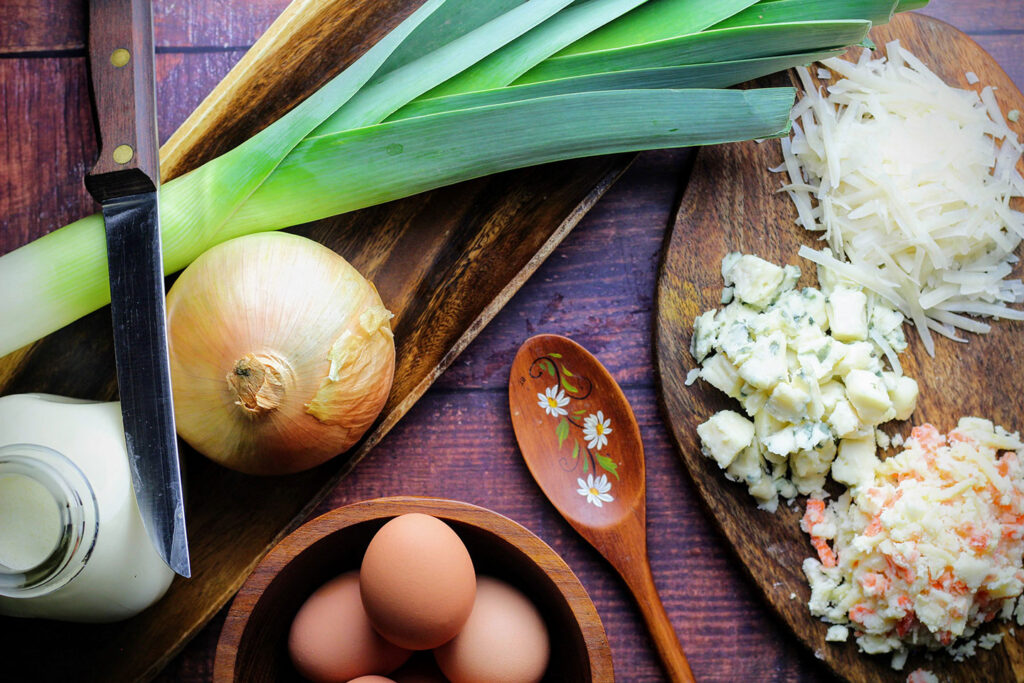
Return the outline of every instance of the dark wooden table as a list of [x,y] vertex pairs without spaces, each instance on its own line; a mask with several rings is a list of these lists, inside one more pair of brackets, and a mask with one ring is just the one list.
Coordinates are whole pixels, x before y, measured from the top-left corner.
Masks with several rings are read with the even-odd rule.
[[[541,495],[522,464],[508,418],[506,383],[511,360],[522,340],[541,331],[569,335],[596,354],[622,386],[641,424],[647,458],[650,555],[657,584],[698,679],[726,681],[825,680],[829,673],[797,643],[763,603],[703,509],[661,420],[651,356],[651,323],[659,253],[687,176],[689,151],[646,152],[394,430],[313,514],[363,499],[396,494],[421,494],[459,499],[494,509],[529,527],[565,558],[594,599],[609,636],[620,681],[657,681],[663,678],[639,615],[624,588],[600,557],[580,540]],[[84,54],[84,0],[0,0],[0,254],[94,210],[81,180],[97,151],[89,110]],[[287,0],[155,0],[159,126],[164,141],[286,5]],[[1024,4],[1018,0],[934,0],[925,13],[942,18],[975,37],[996,58],[1020,86],[1024,86]],[[209,681],[223,612],[162,672],[161,681]]]

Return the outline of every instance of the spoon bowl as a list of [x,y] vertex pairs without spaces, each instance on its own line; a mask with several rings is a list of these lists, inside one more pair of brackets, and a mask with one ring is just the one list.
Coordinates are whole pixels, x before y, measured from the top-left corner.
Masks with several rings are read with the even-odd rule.
[[509,402],[513,426],[520,449],[530,472],[548,499],[577,532],[603,555],[618,572],[636,598],[671,681],[694,681],[683,650],[657,593],[647,556],[645,467],[642,442],[638,426],[627,399],[613,378],[594,356],[570,339],[556,335],[539,335],[526,340],[514,358],[509,383]]
[[577,530],[610,531],[631,523],[644,524],[645,471],[640,433],[631,409],[620,388],[591,354],[570,339],[553,335],[541,335],[530,339],[521,347],[515,359],[509,392],[513,424],[526,464],[546,495],[559,511]]

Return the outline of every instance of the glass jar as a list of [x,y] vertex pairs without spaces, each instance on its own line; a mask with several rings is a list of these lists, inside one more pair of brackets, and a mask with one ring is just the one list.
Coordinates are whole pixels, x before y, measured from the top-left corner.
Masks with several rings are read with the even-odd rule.
[[0,447],[0,521],[5,529],[0,534],[0,596],[34,597],[54,591],[65,585],[82,570],[94,547],[98,531],[99,511],[93,490],[81,470],[63,455],[49,448],[31,444],[15,444]]
[[88,622],[111,622],[131,617],[161,598],[175,575],[158,556],[144,529],[131,484],[119,404],[86,402],[39,394],[0,396],[0,614]]

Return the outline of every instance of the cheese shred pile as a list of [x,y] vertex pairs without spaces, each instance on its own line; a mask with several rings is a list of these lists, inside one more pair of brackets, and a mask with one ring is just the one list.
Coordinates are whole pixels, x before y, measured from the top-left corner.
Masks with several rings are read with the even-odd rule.
[[1011,208],[1011,199],[1024,196],[1024,180],[1016,167],[1023,148],[1004,120],[991,86],[978,92],[950,87],[895,41],[887,45],[887,57],[873,59],[866,49],[857,63],[832,58],[822,63],[835,80],[824,95],[814,84],[807,69],[798,69],[805,95],[793,110],[793,138],[782,140],[784,164],[774,171],[787,171],[791,182],[784,187],[798,210],[798,223],[807,230],[822,231],[831,248],[818,251],[802,246],[800,255],[878,294],[913,321],[929,354],[935,353],[931,331],[961,341],[957,329],[984,334],[990,326],[968,315],[1023,320],[1024,312],[1007,307],[1024,300],[1024,283],[1007,279],[1018,259],[1012,254],[1024,236],[1024,214]]
[[914,428],[903,452],[878,463],[866,480],[826,507],[824,500],[810,499],[800,527],[809,534],[819,558],[804,560],[803,569],[812,587],[810,612],[832,624],[827,640],[845,640],[852,629],[862,650],[869,653],[894,652],[894,667],[901,669],[911,645],[946,650],[958,660],[974,653],[976,647],[992,648],[1003,636],[993,632],[973,638],[980,627],[993,620],[1016,618],[1018,625],[1024,624],[1024,602],[1017,600],[1024,591],[1024,445],[1018,437],[980,418],[963,418],[956,429],[944,436],[928,424]]

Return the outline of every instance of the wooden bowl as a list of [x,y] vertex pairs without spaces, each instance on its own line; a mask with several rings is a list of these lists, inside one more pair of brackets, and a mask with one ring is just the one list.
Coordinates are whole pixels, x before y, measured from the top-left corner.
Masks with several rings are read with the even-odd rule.
[[518,588],[533,601],[545,619],[551,639],[551,660],[544,680],[563,682],[614,681],[610,648],[597,611],[582,585],[566,563],[538,537],[509,518],[478,506],[450,500],[412,497],[392,497],[361,502],[331,511],[311,521],[290,534],[266,555],[236,595],[216,646],[214,682],[272,683],[303,680],[291,665],[287,649],[287,634],[295,613],[314,590],[337,575],[358,568],[370,539],[390,518],[415,511],[437,517],[452,526],[471,554],[477,572],[502,579]]

